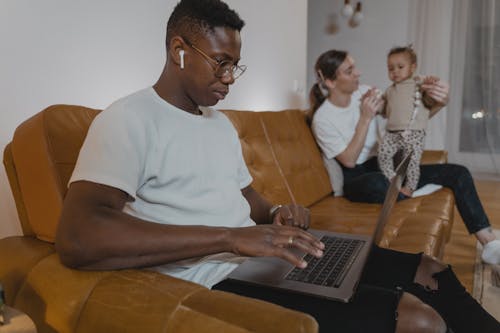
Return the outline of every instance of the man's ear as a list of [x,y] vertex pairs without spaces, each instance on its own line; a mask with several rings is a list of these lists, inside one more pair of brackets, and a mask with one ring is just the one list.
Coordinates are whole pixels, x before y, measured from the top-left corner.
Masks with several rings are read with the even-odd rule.
[[176,36],[171,39],[168,50],[168,55],[169,59],[171,59],[173,63],[177,65],[182,69],[185,67],[185,61],[184,63],[185,53],[184,47],[185,45],[183,40],[180,36]]

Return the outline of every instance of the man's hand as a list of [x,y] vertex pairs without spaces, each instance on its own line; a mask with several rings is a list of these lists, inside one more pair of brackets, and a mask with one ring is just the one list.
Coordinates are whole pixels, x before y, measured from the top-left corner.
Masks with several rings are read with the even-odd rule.
[[294,204],[289,205],[284,205],[274,214],[272,223],[276,225],[286,225],[291,226],[298,227],[304,230],[308,230],[310,223],[310,210],[300,205]]
[[289,226],[267,225],[257,225],[257,226],[241,228],[231,228],[228,237],[231,243],[231,250],[233,253],[245,256],[271,256],[278,257],[285,260],[298,267],[303,268],[307,267],[307,262],[292,252],[290,248],[296,248],[315,257],[321,257],[323,254],[324,244],[311,234],[298,228]]

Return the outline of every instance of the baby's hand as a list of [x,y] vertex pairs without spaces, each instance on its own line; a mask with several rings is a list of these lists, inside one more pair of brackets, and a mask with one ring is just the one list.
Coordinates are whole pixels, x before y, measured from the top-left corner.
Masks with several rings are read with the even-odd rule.
[[434,76],[430,75],[431,76],[427,76],[421,77],[421,83],[424,84],[428,85],[432,85],[436,83],[440,80],[439,77]]

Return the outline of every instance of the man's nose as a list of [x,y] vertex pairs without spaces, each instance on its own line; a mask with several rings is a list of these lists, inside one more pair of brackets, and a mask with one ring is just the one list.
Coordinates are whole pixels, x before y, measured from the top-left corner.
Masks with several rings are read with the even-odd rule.
[[220,81],[225,84],[230,85],[234,83],[235,82],[234,75],[232,72],[226,72],[221,78],[220,76]]

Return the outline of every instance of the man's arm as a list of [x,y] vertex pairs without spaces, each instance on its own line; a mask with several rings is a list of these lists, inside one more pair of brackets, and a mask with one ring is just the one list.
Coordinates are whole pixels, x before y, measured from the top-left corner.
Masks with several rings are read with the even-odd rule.
[[227,230],[223,228],[213,228],[201,226],[185,227],[159,224],[139,219],[121,211],[129,198],[125,192],[112,187],[85,181],[80,181],[71,184],[65,199],[56,238],[56,247],[61,257],[62,262],[71,267],[94,269],[115,269],[148,266],[230,250],[228,242]]
[[310,218],[309,210],[301,205],[293,204],[280,206],[271,216],[270,212],[273,205],[262,196],[249,185],[246,188],[242,189],[242,193],[248,202],[251,208],[251,218],[258,224],[267,224],[272,223],[278,225],[288,225],[298,227],[304,229],[304,230],[309,228]]
[[88,269],[118,269],[150,266],[222,252],[230,252],[246,256],[274,256],[282,258],[299,267],[304,267],[305,262],[293,254],[287,247],[290,237],[296,240],[293,246],[319,257],[322,244],[311,235],[297,228],[271,225],[242,228],[234,228],[199,226],[186,226],[166,225],[142,220],[122,212],[123,208],[129,197],[125,192],[112,187],[85,181],[80,181],[71,184],[66,196],[56,237],[56,248],[64,264],[73,268]]
[[251,216],[252,220],[258,224],[271,224],[272,222],[270,218],[270,211],[273,205],[262,196],[250,185],[241,190],[243,195],[248,202],[250,206],[251,210]]

